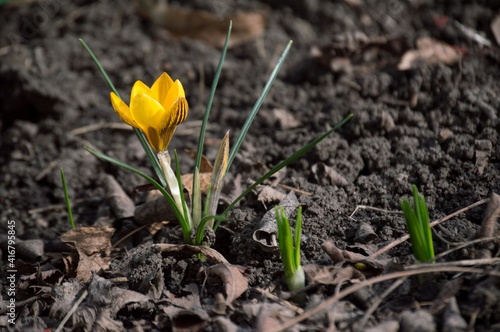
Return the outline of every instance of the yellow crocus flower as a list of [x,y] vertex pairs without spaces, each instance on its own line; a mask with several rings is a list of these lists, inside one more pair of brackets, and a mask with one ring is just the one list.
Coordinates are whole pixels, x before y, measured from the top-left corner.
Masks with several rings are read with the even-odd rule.
[[188,114],[188,105],[183,87],[179,80],[173,81],[167,73],[163,73],[154,83],[150,88],[141,81],[136,81],[131,91],[130,102],[130,107],[112,91],[110,94],[111,102],[114,109],[121,119],[128,124],[143,131],[154,151],[158,153],[166,150],[169,144],[177,126],[185,120]]

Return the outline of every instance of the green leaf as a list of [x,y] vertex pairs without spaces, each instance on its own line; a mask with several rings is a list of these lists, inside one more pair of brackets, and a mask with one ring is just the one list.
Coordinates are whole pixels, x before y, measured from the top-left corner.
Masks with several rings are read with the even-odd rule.
[[169,206],[173,209],[176,216],[182,229],[183,233],[184,241],[187,243],[191,243],[190,237],[191,229],[190,225],[189,220],[185,220],[182,212],[180,211],[171,195],[167,192],[165,188],[152,178],[146,174],[135,168],[106,155],[100,152],[85,146],[84,148],[89,152],[99,158],[110,163],[123,168],[136,174],[142,177],[153,185],[157,189],[158,189],[167,200]]
[[298,267],[301,265],[300,262],[300,245],[301,237],[302,231],[301,233],[302,227],[302,206],[299,206],[298,209],[296,222],[295,233],[294,249],[295,261],[295,266]]
[[282,54],[277,64],[274,68],[269,78],[262,91],[260,96],[254,105],[237,138],[236,141],[231,150],[227,169],[229,170],[240,147],[243,142],[246,135],[256,115],[260,109],[282,66],[290,50],[291,46],[293,42],[289,40],[289,42]]
[[222,68],[225,58],[227,52],[228,44],[232,28],[232,21],[230,21],[225,41],[216,71],[212,82],[211,91],[207,103],[199,135],[197,150],[195,161],[195,168],[201,169],[200,168],[203,151],[206,129],[211,108],[217,87]]
[[76,228],[73,215],[70,201],[68,193],[67,186],[63,169],[64,168],[60,167],[60,171],[61,179],[63,187],[64,196],[70,222],[72,229]]
[[290,228],[290,224],[286,215],[283,207],[275,207],[276,218],[278,227],[278,241],[283,264],[284,265],[285,277],[287,280],[292,277],[296,269],[294,255],[293,240]]

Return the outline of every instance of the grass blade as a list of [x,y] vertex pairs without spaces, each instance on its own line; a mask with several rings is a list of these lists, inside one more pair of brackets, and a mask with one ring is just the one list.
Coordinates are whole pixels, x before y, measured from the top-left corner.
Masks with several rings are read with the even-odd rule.
[[299,206],[298,209],[296,223],[295,231],[294,252],[295,266],[298,267],[300,266],[300,243],[301,239],[302,223],[302,206]]
[[72,229],[74,229],[76,228],[73,215],[69,197],[67,187],[63,169],[64,168],[60,167],[61,181],[62,181],[64,196],[70,222]]
[[207,103],[201,127],[199,136],[196,156],[195,161],[195,168],[201,169],[200,167],[203,151],[206,129],[211,108],[217,87],[222,68],[225,58],[227,52],[228,44],[232,28],[232,21],[230,21],[224,45],[222,51],[220,59],[213,79],[210,94]]
[[261,94],[244,124],[237,138],[235,143],[232,148],[230,153],[228,165],[228,170],[229,170],[240,147],[254,119],[269,91],[284,62],[288,54],[290,49],[293,42],[291,40],[285,49],[282,54],[280,58],[263,89]]

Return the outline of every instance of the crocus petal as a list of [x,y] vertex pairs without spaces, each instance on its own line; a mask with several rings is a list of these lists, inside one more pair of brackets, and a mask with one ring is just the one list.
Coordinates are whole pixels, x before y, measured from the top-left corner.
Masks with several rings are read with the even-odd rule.
[[153,97],[157,100],[163,105],[164,100],[169,90],[172,86],[174,82],[168,74],[164,72],[154,83],[151,89]]
[[144,94],[150,96],[154,98],[153,94],[150,88],[145,84],[141,81],[139,80],[134,83],[134,84],[131,91],[130,101],[130,105],[131,105],[133,100],[137,95]]
[[160,103],[150,96],[145,94],[137,94],[132,100],[130,106],[130,112],[133,118],[140,126],[147,135],[148,128],[153,128],[158,131],[163,125],[161,121],[164,115],[165,111],[163,107]]
[[170,109],[180,97],[185,97],[185,95],[183,87],[179,80],[176,80],[172,86],[171,86],[165,99],[162,103],[162,104],[166,110]]
[[132,116],[129,108],[122,99],[117,96],[114,92],[111,92],[110,95],[111,102],[113,107],[115,111],[121,119],[123,121],[129,125],[134,127],[139,128],[138,124],[136,122],[133,118]]
[[187,118],[188,112],[188,104],[186,98],[179,98],[172,108],[168,111],[164,113],[164,117],[158,121],[163,125],[159,130],[160,142],[159,146],[162,151],[167,148],[171,140],[177,126],[181,123]]

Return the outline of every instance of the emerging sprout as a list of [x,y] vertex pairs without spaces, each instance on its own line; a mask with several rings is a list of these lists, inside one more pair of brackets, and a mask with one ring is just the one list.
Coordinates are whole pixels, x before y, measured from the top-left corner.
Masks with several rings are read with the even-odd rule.
[[423,195],[419,194],[417,187],[412,184],[412,189],[414,201],[414,208],[413,210],[407,198],[401,201],[401,205],[409,232],[414,256],[418,262],[434,262],[434,250],[427,206]]
[[[283,207],[276,207],[276,219],[278,227],[278,237],[279,247],[284,267],[285,279],[288,287],[290,291],[296,291],[305,287],[305,275],[300,263],[300,243],[302,223],[302,207],[299,205],[297,216],[294,237],[291,233],[290,224]],[[300,300],[300,297],[295,299]]]

